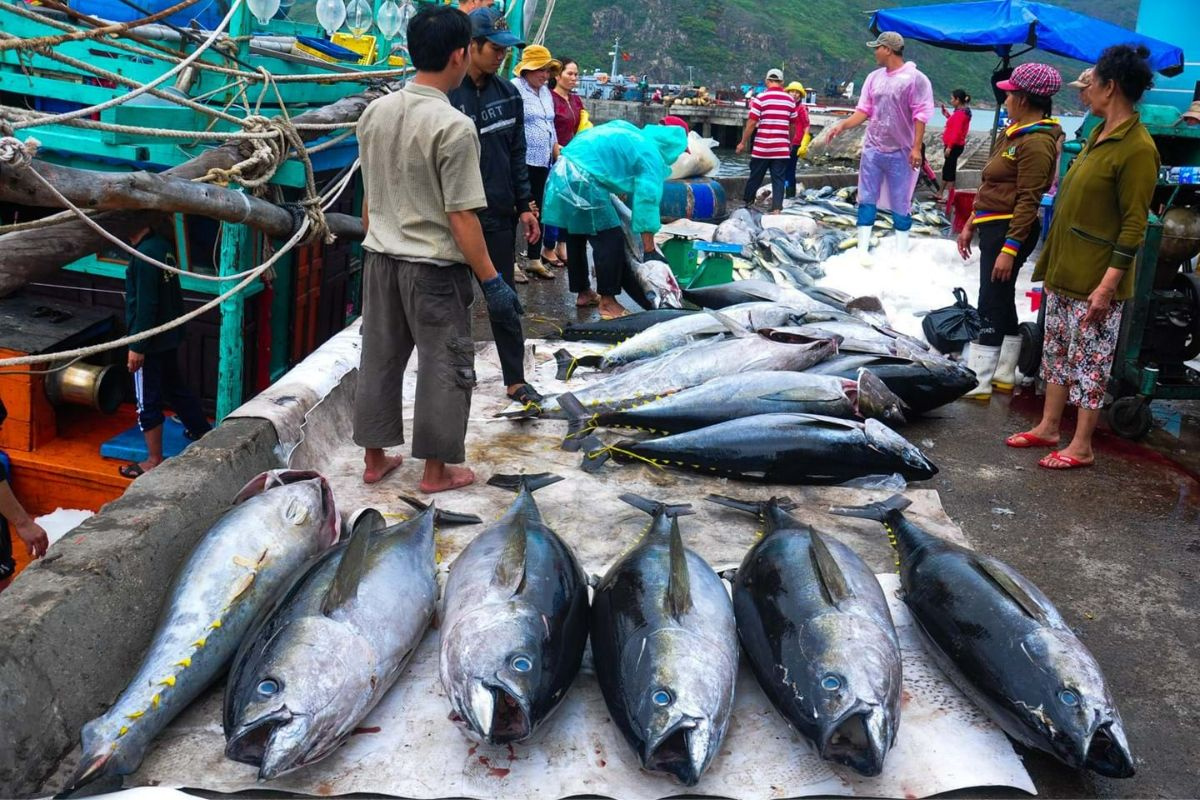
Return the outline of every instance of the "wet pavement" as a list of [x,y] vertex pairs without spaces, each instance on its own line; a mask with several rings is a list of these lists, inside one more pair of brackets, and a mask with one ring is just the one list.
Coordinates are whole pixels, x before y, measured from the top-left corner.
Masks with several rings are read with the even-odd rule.
[[[1200,402],[1154,403],[1155,429],[1141,443],[1128,442],[1103,429],[1097,433],[1095,467],[1055,473],[1036,466],[1044,450],[1006,448],[1003,437],[1032,426],[1040,415],[1041,399],[1028,392],[1012,396],[996,395],[989,404],[960,400],[903,429],[904,435],[923,448],[942,470],[930,483],[939,491],[943,506],[977,548],[1013,565],[1047,593],[1101,663],[1121,712],[1138,767],[1136,777],[1122,781],[1072,771],[1041,753],[1024,752],[1028,768],[1042,797],[1191,797],[1197,794],[1200,757],[1194,725],[1200,712],[1200,629],[1195,620],[1200,597]],[[567,290],[565,274],[552,281],[534,279],[519,290],[527,312],[527,337],[550,336],[562,322],[595,318],[595,309],[577,311]],[[475,304],[476,337],[491,339],[484,304]],[[963,792],[957,796],[1024,797],[1023,792]],[[1062,438],[1066,442],[1074,420],[1068,416]]]

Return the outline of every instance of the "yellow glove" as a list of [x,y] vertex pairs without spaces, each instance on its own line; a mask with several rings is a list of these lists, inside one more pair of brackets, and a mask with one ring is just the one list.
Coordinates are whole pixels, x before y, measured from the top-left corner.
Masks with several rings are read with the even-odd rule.
[[807,153],[812,140],[812,136],[810,132],[806,131],[799,147],[797,153],[800,158],[807,158]]
[[580,121],[576,132],[578,133],[593,127],[593,123],[591,123],[589,115],[585,108],[580,112]]

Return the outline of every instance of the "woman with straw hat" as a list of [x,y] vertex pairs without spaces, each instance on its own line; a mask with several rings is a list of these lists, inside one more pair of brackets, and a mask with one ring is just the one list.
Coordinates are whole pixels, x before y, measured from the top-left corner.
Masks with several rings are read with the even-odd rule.
[[[516,76],[513,81],[523,99],[526,146],[526,158],[533,197],[540,208],[543,204],[545,186],[558,141],[555,126],[555,105],[552,92],[547,83],[552,73],[559,73],[562,64],[552,57],[548,49],[540,45],[529,45],[524,49],[520,62],[513,68]],[[556,242],[544,241],[545,231],[542,239],[528,243],[526,272],[545,279],[554,279],[554,273],[543,264],[542,250],[553,252]]]

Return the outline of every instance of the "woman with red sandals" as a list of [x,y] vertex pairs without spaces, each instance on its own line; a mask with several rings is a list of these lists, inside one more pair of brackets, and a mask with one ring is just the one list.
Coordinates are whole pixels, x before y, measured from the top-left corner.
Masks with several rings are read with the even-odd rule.
[[1105,49],[1093,70],[1093,81],[1080,95],[1103,123],[1095,128],[1060,185],[1048,238],[1032,279],[1044,281],[1047,303],[1041,376],[1047,384],[1042,420],[1031,430],[1010,436],[1005,442],[1012,447],[1057,447],[1063,411],[1068,402],[1079,409],[1074,436],[1065,448],[1051,452],[1038,462],[1042,468],[1062,470],[1093,465],[1092,437],[1098,421],[1117,344],[1124,301],[1132,296],[1135,258],[1143,240],[1159,166],[1158,149],[1133,108],[1153,81],[1145,48],[1119,45]]

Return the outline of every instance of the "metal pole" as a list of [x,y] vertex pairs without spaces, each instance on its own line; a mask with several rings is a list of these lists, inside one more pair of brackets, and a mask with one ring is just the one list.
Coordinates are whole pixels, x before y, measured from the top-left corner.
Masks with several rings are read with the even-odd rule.
[[619,43],[619,36],[615,40],[612,54],[613,58],[610,76],[610,82],[617,76],[617,64],[620,52]]

